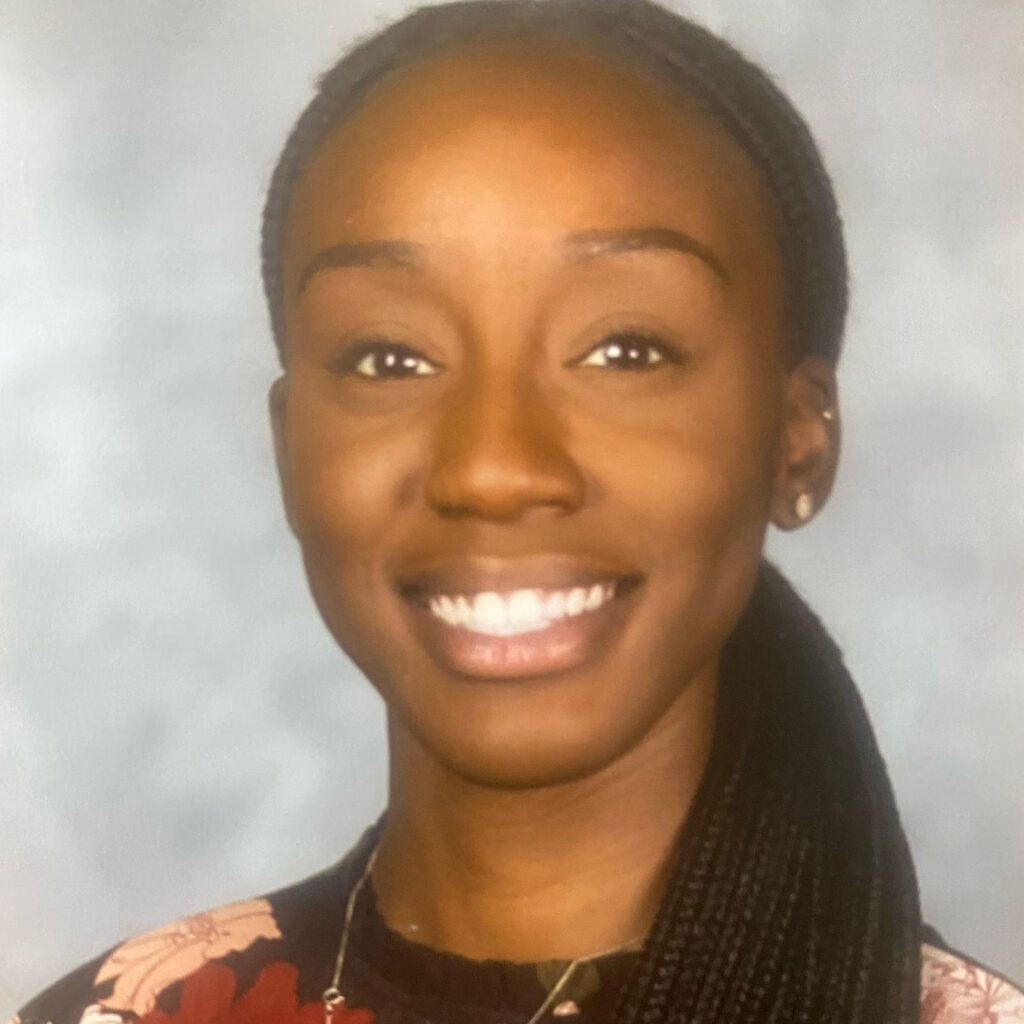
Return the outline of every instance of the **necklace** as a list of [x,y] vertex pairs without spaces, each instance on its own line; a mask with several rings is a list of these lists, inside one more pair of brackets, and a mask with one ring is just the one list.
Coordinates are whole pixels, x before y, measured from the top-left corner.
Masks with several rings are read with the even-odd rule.
[[[379,851],[375,847],[362,873],[352,889],[346,904],[342,933],[334,969],[329,986],[323,993],[324,1024],[332,1024],[335,1013],[346,1005],[346,998],[339,989],[351,927],[358,896],[369,879]],[[608,954],[598,953],[572,960],[566,967],[540,1006],[526,1024],[537,1024],[554,1004],[565,988],[577,968],[582,964]],[[554,1007],[553,1015],[557,1017],[573,1016],[579,1012],[578,1006],[571,1000],[567,1000]]]
[[352,920],[358,896],[368,880],[377,857],[378,850],[375,846],[362,873],[352,889],[346,904],[342,933],[333,974],[329,985],[322,995],[325,1024],[333,1024],[333,1017],[339,1007],[345,1008],[346,1000],[339,987]]

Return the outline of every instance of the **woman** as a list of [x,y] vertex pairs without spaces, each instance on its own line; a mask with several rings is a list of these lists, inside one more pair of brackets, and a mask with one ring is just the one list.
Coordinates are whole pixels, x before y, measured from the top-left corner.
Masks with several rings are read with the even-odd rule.
[[767,525],[796,529],[828,498],[839,446],[835,374],[845,310],[846,264],[832,189],[804,123],[766,76],[716,37],[646,1],[502,0],[423,9],[360,46],[329,71],[288,142],[270,188],[264,221],[263,275],[284,373],[270,393],[284,502],[325,624],[387,702],[391,768],[388,813],[340,864],[281,893],[205,913],[126,942],[61,981],[21,1011],[21,1023],[280,1021],[885,1021],[1024,1021],[1024,994],[948,950],[922,925],[912,865],[883,766],[853,684],[824,628],[761,554]]

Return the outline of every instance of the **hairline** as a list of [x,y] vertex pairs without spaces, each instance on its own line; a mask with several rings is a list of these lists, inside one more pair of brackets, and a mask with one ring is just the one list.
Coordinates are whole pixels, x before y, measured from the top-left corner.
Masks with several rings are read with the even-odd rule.
[[[383,73],[350,94],[307,145],[294,166],[276,244],[279,267],[283,265],[287,227],[294,197],[306,172],[332,138],[339,134],[372,101],[374,94],[396,84],[395,79],[446,59],[500,47],[543,45],[562,47],[603,62],[658,90],[683,113],[701,117],[705,124],[736,147],[753,170],[770,224],[774,244],[783,266],[785,351],[790,352],[799,347],[790,336],[795,333],[789,325],[794,281],[787,265],[781,208],[771,183],[740,132],[733,129],[721,111],[716,110],[695,80],[682,69],[674,76],[661,61],[655,63],[638,47],[601,35],[589,24],[560,26],[539,22],[529,25],[500,25],[474,39],[456,38],[445,40],[386,69]],[[283,273],[278,286],[277,302],[282,309],[286,300]],[[285,362],[286,336],[278,339],[281,358]]]

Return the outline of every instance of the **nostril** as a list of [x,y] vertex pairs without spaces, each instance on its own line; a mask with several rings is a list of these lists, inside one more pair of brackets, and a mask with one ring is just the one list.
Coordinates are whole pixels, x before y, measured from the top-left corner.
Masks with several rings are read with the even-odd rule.
[[473,461],[435,467],[428,483],[428,499],[438,513],[446,517],[476,516],[496,520],[514,520],[532,509],[550,508],[563,513],[572,512],[584,502],[585,482],[576,467],[568,464],[564,467],[512,465],[505,460],[488,463]]
[[426,484],[428,502],[445,517],[472,516],[501,520],[515,519],[534,508],[551,508],[563,513],[572,512],[584,503],[587,484],[582,472],[568,452],[556,446],[519,438],[513,443],[490,443],[479,436],[452,447],[437,450]]
[[565,432],[557,415],[535,392],[510,382],[477,379],[473,388],[468,386],[455,396],[438,424],[426,486],[428,502],[444,517],[475,516],[498,520],[512,520],[535,508],[550,508],[566,514],[584,503],[587,489],[584,474],[565,442]]

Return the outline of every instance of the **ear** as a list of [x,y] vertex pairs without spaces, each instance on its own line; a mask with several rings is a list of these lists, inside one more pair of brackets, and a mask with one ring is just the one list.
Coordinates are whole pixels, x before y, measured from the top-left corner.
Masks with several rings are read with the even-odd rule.
[[772,501],[772,522],[782,530],[792,530],[804,524],[823,506],[831,490],[838,463],[840,438],[835,371],[833,366],[821,357],[808,356],[787,374],[783,390],[784,411]]
[[288,524],[293,534],[297,535],[296,521],[293,512],[290,465],[287,441],[287,424],[288,378],[286,373],[274,381],[269,391],[268,402],[273,438],[275,458],[284,508]]

